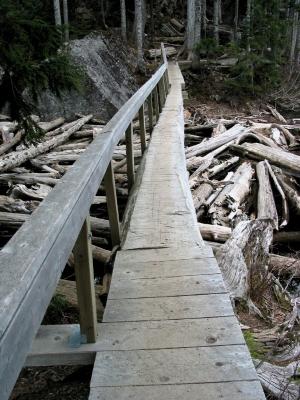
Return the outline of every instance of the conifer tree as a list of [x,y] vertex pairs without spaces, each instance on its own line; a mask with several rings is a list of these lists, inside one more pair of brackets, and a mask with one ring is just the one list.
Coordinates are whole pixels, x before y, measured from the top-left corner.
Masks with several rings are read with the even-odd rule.
[[67,50],[62,47],[62,36],[61,28],[48,21],[43,0],[0,0],[0,57],[3,74],[0,80],[0,109],[8,105],[11,117],[19,122],[20,127],[26,130],[28,138],[38,138],[42,133],[30,116],[35,110],[35,105],[39,96],[43,91],[48,90],[59,96],[63,91],[71,89],[79,89],[82,76],[81,71],[71,63]]

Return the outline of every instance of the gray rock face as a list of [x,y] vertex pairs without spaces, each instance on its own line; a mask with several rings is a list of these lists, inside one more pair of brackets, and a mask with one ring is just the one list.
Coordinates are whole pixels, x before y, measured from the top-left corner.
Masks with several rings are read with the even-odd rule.
[[129,51],[117,36],[105,37],[101,34],[92,34],[82,39],[70,42],[70,47],[71,55],[75,62],[83,68],[86,73],[86,78],[83,93],[72,92],[64,94],[61,99],[48,92],[43,94],[40,99],[38,107],[42,119],[48,120],[59,116],[63,116],[67,118],[72,117],[77,113],[91,113],[100,118],[107,120],[129,99],[136,90],[138,86],[134,78],[133,70],[136,64],[135,56]]

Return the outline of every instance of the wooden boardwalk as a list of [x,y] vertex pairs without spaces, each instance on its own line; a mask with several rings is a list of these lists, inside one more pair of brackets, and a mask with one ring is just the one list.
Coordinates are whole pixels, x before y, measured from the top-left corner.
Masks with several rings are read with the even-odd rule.
[[235,316],[218,266],[211,249],[205,245],[199,233],[185,166],[182,91],[183,79],[177,64],[169,64],[169,75],[171,88],[158,123],[154,129],[147,152],[143,177],[137,193],[128,231],[116,258],[110,292],[97,343],[98,347],[91,384],[90,400],[209,400],[221,399],[240,400],[261,400],[265,398],[237,320]]

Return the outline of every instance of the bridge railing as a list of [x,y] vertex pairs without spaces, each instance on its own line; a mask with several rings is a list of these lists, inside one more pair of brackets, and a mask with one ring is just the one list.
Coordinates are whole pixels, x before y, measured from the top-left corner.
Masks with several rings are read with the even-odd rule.
[[121,236],[117,201],[112,162],[113,150],[125,133],[126,141],[128,184],[130,190],[135,180],[132,120],[139,114],[141,146],[143,153],[146,147],[145,105],[148,109],[149,128],[150,134],[165,102],[169,87],[165,49],[162,44],[163,63],[157,71],[130,99],[114,116],[68,172],[64,176],[32,215],[29,221],[25,223],[0,252],[0,400],[4,400],[8,398],[28,353],[70,254],[74,252],[75,271],[80,317],[80,329],[87,342],[95,342],[97,334],[97,326],[89,213],[90,207],[102,181],[106,190],[108,211],[113,245],[120,245]]

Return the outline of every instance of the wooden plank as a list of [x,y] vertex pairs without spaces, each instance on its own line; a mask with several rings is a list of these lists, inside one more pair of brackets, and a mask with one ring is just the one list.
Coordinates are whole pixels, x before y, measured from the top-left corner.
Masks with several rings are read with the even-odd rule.
[[111,238],[113,247],[120,245],[120,231],[119,214],[117,200],[116,190],[112,162],[110,162],[104,177],[104,184],[106,192],[107,204],[108,213],[109,217],[111,232]]
[[118,399],[127,400],[199,400],[222,400],[226,399],[235,400],[265,400],[265,396],[259,381],[246,381],[196,384],[170,385],[133,386],[123,387],[92,387],[90,393],[89,400],[114,400]]
[[193,259],[214,258],[213,252],[210,246],[204,246],[202,247],[192,247],[184,248],[178,247],[177,249],[171,248],[143,249],[127,250],[123,250],[117,253],[116,259],[116,263],[122,260],[122,263],[129,263],[133,261],[136,263],[141,262],[145,263],[149,261],[155,261],[153,262],[164,261],[164,262],[169,261],[190,260]]
[[230,316],[234,315],[229,296],[224,294],[213,294],[209,295],[200,295],[175,297],[153,298],[129,299],[125,302],[121,300],[108,300],[103,320],[105,322],[117,322],[136,321],[181,319],[192,318],[203,318],[223,316]]
[[126,139],[126,148],[127,166],[128,182],[128,186],[129,190],[131,189],[134,183],[135,179],[135,165],[134,160],[133,139],[133,126],[132,121],[126,130],[126,135],[125,133]]
[[157,298],[161,297],[195,295],[202,294],[227,293],[223,281],[222,274],[215,274],[213,275],[202,275],[190,276],[172,277],[145,279],[127,280],[129,281],[113,279],[110,288],[109,299],[129,299],[153,297]]
[[92,377],[90,387],[104,386],[123,386],[146,385],[183,384],[223,382],[231,382],[245,380],[256,380],[257,376],[246,345],[237,345],[233,346],[226,346],[149,350],[121,351],[102,351],[97,353]]
[[73,250],[74,258],[74,266],[79,309],[80,319],[80,326],[81,334],[86,338],[87,342],[92,343],[96,342],[97,332],[97,319],[96,306],[94,282],[93,260],[91,243],[90,220],[88,216],[84,222],[81,230]]
[[141,279],[158,278],[177,277],[198,275],[203,274],[213,274],[220,273],[219,266],[214,258],[193,259],[183,260],[161,261],[135,262],[133,253],[133,262],[123,262],[120,252],[117,254],[118,259],[113,272],[113,277],[117,280]]
[[143,104],[140,109],[139,112],[139,123],[140,133],[141,147],[142,153],[144,153],[146,149],[147,144],[146,141],[146,130],[145,119],[145,115],[144,104]]
[[151,92],[147,100],[148,108],[148,112],[149,126],[149,130],[150,134],[152,134],[153,128],[153,96]]
[[70,338],[80,331],[78,325],[53,325],[41,326],[34,341],[29,355],[26,360],[26,366],[71,365],[75,359],[78,365],[92,363],[96,352],[106,350],[143,350],[180,347],[187,348],[204,346],[231,345],[244,344],[244,339],[235,317],[217,317],[219,318],[173,320],[167,321],[150,321],[115,323],[104,323],[98,324],[98,335],[96,343],[82,344],[77,347],[71,346]]

